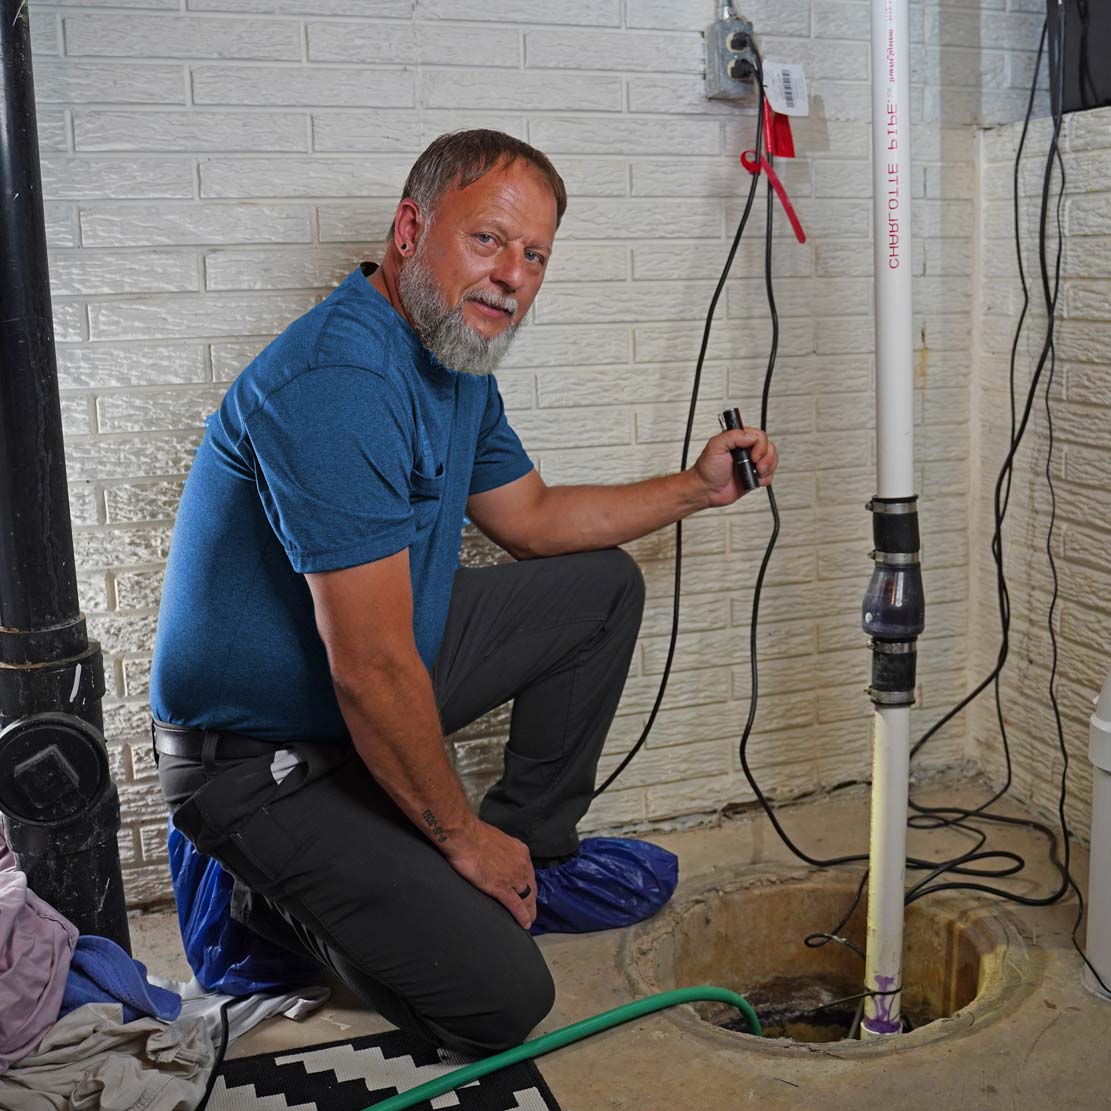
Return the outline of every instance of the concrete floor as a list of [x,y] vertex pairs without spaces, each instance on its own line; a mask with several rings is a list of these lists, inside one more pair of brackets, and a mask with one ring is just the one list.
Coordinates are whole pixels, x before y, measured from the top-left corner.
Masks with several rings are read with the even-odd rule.
[[[1038,959],[1023,964],[1021,997],[990,1023],[966,1025],[947,1038],[874,1057],[839,1053],[838,1044],[807,1046],[762,1043],[702,1026],[686,1014],[665,1012],[615,1029],[542,1058],[538,1065],[565,1111],[761,1108],[877,1111],[924,1105],[980,1111],[1045,1111],[1046,1107],[1092,1111],[1111,1107],[1111,1004],[1095,998],[1080,985],[1080,961],[1068,940],[1077,907],[1073,901],[1038,910],[1009,904],[1006,911],[1027,941],[1037,947]],[[591,935],[543,937],[539,940],[559,986],[555,1009],[536,1033],[544,1033],[628,1001],[635,996],[622,966],[623,930]],[[758,866],[796,867],[762,815],[745,815],[714,829],[660,835],[653,839],[680,855],[681,884],[674,901],[719,875]],[[868,801],[864,789],[855,788],[783,810],[783,820],[796,840],[816,856],[859,851],[866,843]],[[231,1051],[234,1056],[334,1040],[390,1028],[340,988],[328,1005],[301,1024],[277,1017],[241,1039]],[[174,915],[170,912],[132,918],[134,952],[157,973],[187,978]],[[1054,877],[1047,864],[1045,841],[1031,832],[1006,827],[992,833],[992,846],[1017,849],[1032,863],[1025,880],[1014,889],[1030,895],[1053,889]],[[919,794],[923,801],[975,804],[985,797],[982,786],[939,784]],[[911,853],[942,858],[965,844],[948,835],[911,832]],[[1073,872],[1083,885],[1087,870],[1086,852],[1076,851]]]

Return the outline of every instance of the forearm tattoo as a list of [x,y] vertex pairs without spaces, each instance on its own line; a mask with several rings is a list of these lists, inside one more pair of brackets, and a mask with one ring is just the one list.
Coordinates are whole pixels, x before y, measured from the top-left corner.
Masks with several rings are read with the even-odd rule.
[[448,840],[448,836],[436,817],[430,809],[426,809],[421,815],[428,827],[433,837],[438,843],[443,844]]

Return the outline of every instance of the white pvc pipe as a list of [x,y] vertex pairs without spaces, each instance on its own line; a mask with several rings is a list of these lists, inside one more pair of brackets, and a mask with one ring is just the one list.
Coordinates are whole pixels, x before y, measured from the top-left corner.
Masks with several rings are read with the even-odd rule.
[[[877,493],[880,498],[911,498],[914,494],[913,415],[913,338],[912,315],[909,0],[872,0],[873,183],[876,368]],[[873,773],[865,989],[876,994],[866,997],[861,1036],[893,1035],[901,1031],[900,995],[892,991],[901,987],[910,737],[910,706],[876,706],[873,724]]]
[[[1093,765],[1092,804],[1088,906],[1085,951],[1088,959],[1106,985],[1111,985],[1111,674],[1109,674],[1096,701],[1096,708],[1090,719],[1090,738],[1089,753]],[[1111,999],[1101,987],[1089,969],[1084,967],[1084,984],[1102,998]]]
[[[904,907],[904,894],[910,746],[910,707],[876,707],[873,723],[873,764],[865,986],[869,992],[889,993],[901,987]],[[866,998],[861,1030],[864,1037],[901,1033],[900,994],[879,994]]]
[[877,494],[882,498],[910,497],[914,492],[913,421],[913,327],[912,310],[910,109],[909,0],[872,0],[872,98],[877,439]]

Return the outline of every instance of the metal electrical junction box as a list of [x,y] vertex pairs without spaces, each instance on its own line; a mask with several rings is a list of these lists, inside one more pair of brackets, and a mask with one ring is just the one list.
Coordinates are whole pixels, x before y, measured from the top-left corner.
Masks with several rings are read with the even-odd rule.
[[752,22],[734,17],[730,4],[724,6],[731,16],[721,18],[709,26],[705,32],[706,58],[706,96],[710,99],[735,100],[751,100],[753,96],[755,69],[755,56],[751,48]]

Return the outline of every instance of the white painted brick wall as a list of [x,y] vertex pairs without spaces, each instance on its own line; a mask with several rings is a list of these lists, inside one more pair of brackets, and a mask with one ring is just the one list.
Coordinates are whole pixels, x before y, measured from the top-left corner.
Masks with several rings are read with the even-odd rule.
[[[254,353],[365,257],[375,257],[412,158],[439,132],[463,126],[498,126],[549,151],[572,194],[548,283],[500,378],[510,413],[549,482],[626,481],[674,469],[702,316],[749,182],[736,157],[753,139],[753,109],[703,99],[701,31],[716,13],[710,0],[30,0],[77,562],[84,606],[106,650],[108,738],[124,792],[128,890],[135,904],[167,894],[154,769],[145,745],[149,659],[160,580],[179,492],[206,414]],[[764,602],[762,703],[752,757],[771,794],[784,798],[868,775],[867,657],[855,624],[868,569],[869,519],[862,507],[872,483],[868,0],[740,0],[771,59],[805,61],[812,81],[814,115],[795,126],[799,159],[780,168],[811,239],[799,247],[780,218],[774,252],[783,328],[770,423],[784,450],[779,489],[785,524]],[[922,654],[923,722],[935,719],[963,683],[968,381],[977,168],[973,124],[1019,118],[1039,18],[1018,0],[929,1],[912,5],[916,305],[919,467],[928,540],[927,581],[935,608]],[[590,812],[589,828],[673,821],[752,799],[737,767],[736,740],[748,706],[747,623],[754,570],[768,525],[762,499],[687,523],[683,631],[668,703],[644,759]],[[742,249],[710,344],[697,438],[715,431],[714,411],[729,399],[755,418],[769,333],[757,241]],[[668,531],[630,545],[648,576],[649,612],[605,767],[637,736],[666,655],[673,537]],[[506,719],[500,712],[461,733],[455,749],[473,795],[495,769]],[[1095,230],[1108,211],[1099,197],[1070,198],[1069,228]],[[1079,361],[1092,349],[1092,321],[1075,319],[1060,340]],[[963,750],[957,727],[928,756],[942,764]],[[1073,451],[1068,464],[1088,483],[1100,459]],[[1093,239],[1085,266],[1098,269],[1105,245]],[[1093,143],[1088,176],[1099,177],[1104,151]],[[483,558],[487,548],[469,538],[465,557]],[[1076,312],[1088,304],[1087,286],[1072,295]]]
[[[1111,379],[1111,109],[1067,116],[1063,134],[1063,159],[1067,180],[1064,205],[1065,239],[1057,330],[1057,362],[1051,396],[1055,445],[1051,467],[1057,502],[1053,545],[1060,585],[1054,625],[1059,639],[1058,698],[1069,756],[1067,816],[1080,838],[1088,837],[1091,778],[1087,752],[1090,705],[1111,665],[1111,576],[1107,571],[1107,522],[1111,520],[1111,446],[1107,435]],[[1049,432],[1040,388],[1024,448],[1018,459],[1004,539],[1013,618],[1010,657],[1001,687],[1014,762],[1015,792],[1055,822],[1063,765],[1049,699],[1050,640],[1047,625],[1052,588],[1046,551],[1051,499],[1045,473]],[[981,191],[984,212],[978,247],[983,263],[977,295],[986,315],[979,339],[972,431],[984,446],[975,480],[973,655],[977,679],[990,671],[1000,642],[993,569],[989,552],[994,478],[1006,450],[1009,423],[1007,397],[1008,355],[1022,302],[1013,240],[1012,172],[1022,126],[1015,124],[983,132]],[[1021,179],[1021,221],[1027,277],[1033,275],[1031,311],[1017,363],[1019,384],[1028,383],[1045,329],[1037,267],[1036,234],[1042,175],[1052,122],[1042,118],[1030,127]],[[985,697],[971,720],[976,758],[1002,780],[1003,757],[993,704]]]

